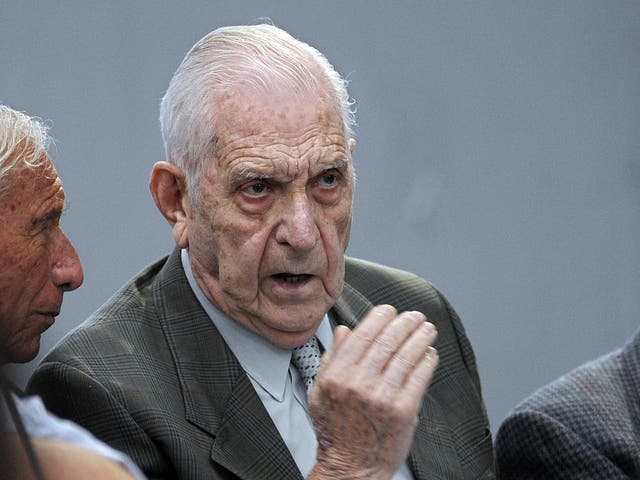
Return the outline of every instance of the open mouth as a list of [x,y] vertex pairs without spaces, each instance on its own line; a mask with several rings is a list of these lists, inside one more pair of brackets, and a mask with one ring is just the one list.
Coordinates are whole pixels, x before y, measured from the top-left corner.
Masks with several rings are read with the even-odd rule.
[[306,274],[296,274],[284,273],[274,274],[275,278],[286,283],[303,283],[311,279],[312,275]]

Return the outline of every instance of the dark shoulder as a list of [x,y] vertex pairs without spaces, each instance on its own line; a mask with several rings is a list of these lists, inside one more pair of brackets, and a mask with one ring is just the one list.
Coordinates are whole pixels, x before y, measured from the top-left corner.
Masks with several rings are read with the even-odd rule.
[[410,272],[359,259],[346,258],[345,284],[367,300],[371,305],[390,304],[400,312],[407,311],[418,311],[424,314],[429,322],[433,323],[439,331],[435,346],[439,350],[441,360],[439,370],[446,371],[453,368],[462,371],[469,369],[475,371],[475,359],[463,326],[455,311],[441,292],[428,281]]
[[600,410],[603,404],[610,405],[616,405],[623,400],[625,394],[621,361],[620,349],[612,352],[582,365],[536,391],[514,409],[513,413],[529,411],[536,411],[562,420],[570,417],[591,416],[595,410]]
[[400,309],[417,308],[414,306],[426,303],[435,303],[442,308],[441,294],[431,283],[413,273],[364,260],[347,257],[345,269],[345,282],[365,296],[372,304],[390,303]]
[[87,319],[63,337],[45,358],[42,363],[64,359],[68,361],[78,355],[85,355],[89,352],[93,352],[97,359],[109,350],[120,347],[126,350],[127,346],[122,344],[131,342],[136,338],[145,335],[145,318],[149,316],[149,310],[153,309],[151,300],[153,295],[154,284],[168,257],[164,257],[148,266],[128,281],[120,288],[101,306]]
[[544,446],[555,455],[560,454],[555,450],[568,448],[567,442],[574,444],[575,449],[582,448],[576,445],[589,445],[600,452],[625,451],[618,446],[634,438],[632,414],[625,386],[620,350],[615,351],[586,363],[536,391],[512,410],[501,424],[496,439],[496,449],[499,459],[506,462],[514,452],[520,449],[528,450],[535,445]]
[[168,257],[163,257],[145,268],[128,281],[119,289],[88,319],[87,323],[92,323],[104,318],[113,318],[125,313],[129,310],[137,310],[144,307],[147,301],[151,298],[153,286],[158,274],[165,264]]
[[621,472],[638,472],[639,438],[634,426],[636,420],[633,408],[636,398],[630,398],[625,385],[626,372],[623,365],[621,351],[617,350],[583,365],[538,390],[510,412],[500,426],[496,439],[496,453],[501,478],[521,478],[522,469],[538,474],[527,478],[559,478],[558,472],[570,472],[564,478],[637,478],[636,475],[623,476]]
[[382,281],[386,283],[392,283],[400,281],[413,280],[418,280],[426,283],[425,280],[410,272],[369,261],[352,257],[346,257],[345,268],[345,280],[352,285],[370,281],[372,278],[378,281]]

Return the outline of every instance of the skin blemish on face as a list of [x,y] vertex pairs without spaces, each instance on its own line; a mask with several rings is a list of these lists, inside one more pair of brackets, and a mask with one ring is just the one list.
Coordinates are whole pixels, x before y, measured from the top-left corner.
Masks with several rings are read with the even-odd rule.
[[218,142],[219,140],[217,136],[216,135],[212,135],[209,141],[208,149],[211,156],[215,158],[217,157]]
[[22,192],[26,190],[28,185],[22,178],[21,174],[18,178],[16,178],[14,186],[15,190]]

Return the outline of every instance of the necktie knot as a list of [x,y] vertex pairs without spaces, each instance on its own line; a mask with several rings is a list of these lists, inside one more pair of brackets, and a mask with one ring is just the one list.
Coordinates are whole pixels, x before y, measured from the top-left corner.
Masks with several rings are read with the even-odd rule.
[[292,356],[292,363],[298,370],[301,376],[307,392],[310,390],[317,375],[320,365],[320,360],[321,354],[317,338],[314,336],[304,344],[293,349]]

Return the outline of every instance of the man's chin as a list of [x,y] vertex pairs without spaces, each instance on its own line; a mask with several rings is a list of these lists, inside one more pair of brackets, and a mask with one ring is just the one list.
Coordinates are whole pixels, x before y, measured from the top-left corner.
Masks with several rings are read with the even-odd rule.
[[[275,345],[281,348],[289,349],[297,347],[303,344],[311,338],[317,330],[326,312],[311,316],[306,311],[306,317],[294,315],[296,312],[287,312],[271,321],[267,322],[263,321],[259,326],[259,334]],[[292,319],[301,318],[294,323],[289,323],[285,324],[281,322],[282,317]]]
[[31,361],[38,355],[40,348],[40,335],[38,337],[27,343],[20,346],[20,348],[10,349],[7,354],[7,363],[26,363]]
[[303,344],[313,336],[327,312],[334,305],[334,300],[324,292],[309,300],[289,303],[280,301],[281,299],[268,296],[262,296],[260,302],[253,302],[249,305],[237,303],[233,305],[236,309],[222,309],[231,319],[264,338],[273,344],[281,348],[291,349]]

